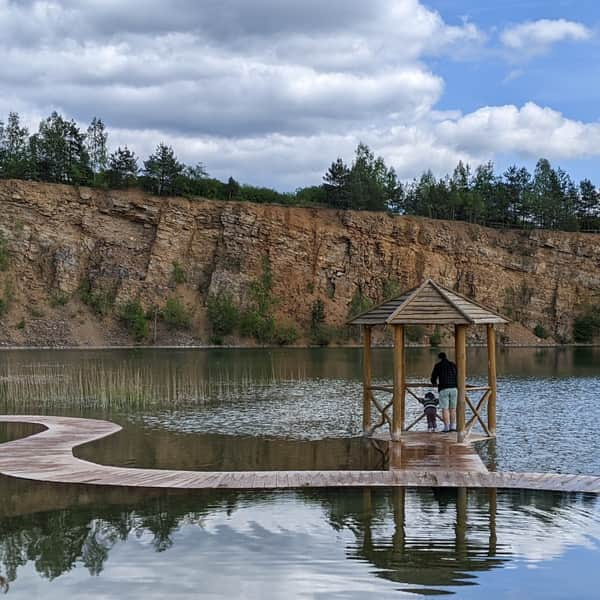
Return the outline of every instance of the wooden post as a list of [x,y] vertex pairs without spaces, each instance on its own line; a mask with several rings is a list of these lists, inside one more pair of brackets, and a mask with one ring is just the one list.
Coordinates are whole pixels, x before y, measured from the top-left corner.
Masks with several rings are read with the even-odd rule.
[[371,414],[372,392],[371,388],[372,382],[371,351],[371,326],[363,326],[363,435],[369,435],[371,432]]
[[487,324],[487,340],[488,362],[488,385],[490,389],[487,412],[488,416],[488,429],[493,437],[496,433],[496,402],[497,394],[496,371],[496,346],[495,329],[493,324]]
[[455,356],[457,368],[458,389],[457,408],[457,441],[462,443],[465,439],[466,411],[466,403],[465,399],[466,389],[466,335],[467,325],[455,325]]
[[489,532],[488,555],[492,557],[496,556],[497,548],[496,520],[497,508],[497,488],[490,488],[488,492],[489,494]]
[[466,487],[457,488],[456,513],[455,540],[456,553],[458,558],[464,558],[467,554],[467,518],[468,496]]
[[403,552],[405,545],[405,521],[406,517],[405,512],[405,488],[401,487],[394,487],[392,493],[393,500],[394,532],[392,540],[394,552]]
[[405,358],[404,335],[404,325],[394,325],[394,355],[393,394],[393,407],[392,430],[391,434],[392,440],[396,441],[400,440],[404,422],[404,407],[405,385]]

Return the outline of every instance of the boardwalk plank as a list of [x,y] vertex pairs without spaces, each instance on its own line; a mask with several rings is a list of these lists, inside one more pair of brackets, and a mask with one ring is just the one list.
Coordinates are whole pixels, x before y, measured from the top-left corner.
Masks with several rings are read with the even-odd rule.
[[108,486],[199,489],[203,488],[256,489],[315,487],[419,486],[516,488],[595,493],[600,493],[600,477],[535,473],[488,472],[479,456],[470,444],[458,444],[454,435],[436,436],[419,432],[404,432],[399,454],[401,462],[388,471],[281,471],[205,472],[126,468],[95,464],[75,457],[72,451],[74,447],[111,435],[121,430],[120,426],[106,421],[63,417],[7,415],[0,417],[0,422],[29,423],[39,424],[45,428],[42,432],[14,441],[0,444],[0,474],[36,481],[59,483],[81,483]]

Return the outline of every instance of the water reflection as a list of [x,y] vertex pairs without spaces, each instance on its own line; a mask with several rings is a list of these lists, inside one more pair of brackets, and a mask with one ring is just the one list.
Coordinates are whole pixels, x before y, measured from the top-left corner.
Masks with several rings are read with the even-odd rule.
[[[112,439],[96,446],[100,460],[114,464],[182,468],[247,468],[258,469],[349,468],[374,465],[375,455],[361,458],[361,412],[360,349],[330,349],[204,350],[4,351],[0,354],[0,411],[44,413],[107,418],[125,426],[124,439]],[[598,440],[595,423],[600,416],[600,406],[593,395],[600,386],[600,348],[515,348],[499,350],[498,441],[481,448],[489,468],[502,470],[600,474],[600,454],[590,452]],[[412,347],[407,353],[410,379],[422,379],[429,374],[436,352]],[[470,348],[468,358],[471,382],[482,383],[487,367],[486,349]],[[374,378],[382,383],[389,378],[392,370],[390,349],[374,350]],[[407,422],[413,419],[423,410],[416,401],[407,401]],[[82,455],[93,460],[95,451],[83,449]]]
[[[346,597],[388,597],[400,590],[424,595],[454,592],[474,585],[483,597],[486,587],[479,587],[493,572],[511,567],[514,591],[518,589],[520,564],[534,565],[565,559],[572,547],[597,554],[600,526],[597,498],[591,496],[522,492],[509,493],[478,490],[412,490],[394,489],[314,490],[280,493],[244,493],[240,492],[170,493],[90,488],[83,486],[35,486],[10,479],[0,479],[0,575],[11,584],[10,596],[27,597],[36,588],[49,598],[72,593],[75,585],[85,585],[90,597],[95,593],[108,598],[139,597],[140,588],[131,585],[131,580],[143,579],[145,597],[197,595],[199,591],[214,597],[225,597],[243,589],[248,597],[274,598],[324,595]],[[569,576],[583,578],[591,591],[600,580],[597,573],[585,568],[577,559],[568,561]],[[541,578],[535,592],[548,593]],[[40,588],[40,576],[47,583]],[[99,577],[85,578],[85,573]]]

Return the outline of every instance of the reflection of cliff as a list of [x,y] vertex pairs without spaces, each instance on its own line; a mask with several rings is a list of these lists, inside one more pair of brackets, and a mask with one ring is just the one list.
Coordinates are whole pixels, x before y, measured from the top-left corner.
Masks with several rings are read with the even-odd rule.
[[[229,549],[247,545],[249,553],[295,566],[303,561],[310,550],[311,536],[316,536],[314,547],[330,553],[328,544],[338,545],[335,532],[343,533],[346,558],[366,563],[378,577],[421,593],[475,582],[474,574],[499,567],[522,553],[532,539],[538,547],[551,546],[553,551],[533,557],[544,558],[561,554],[567,544],[582,544],[588,533],[600,538],[600,526],[594,512],[597,500],[591,497],[533,493],[503,493],[460,490],[305,490],[287,494],[223,492],[214,491],[191,494],[160,494],[147,498],[127,490],[104,490],[79,486],[48,486],[30,494],[28,510],[36,510],[33,494],[37,493],[38,511],[28,515],[0,517],[0,575],[14,582],[19,567],[31,561],[40,575],[51,580],[79,566],[94,574],[101,573],[116,545],[131,538],[143,538],[155,553],[176,548],[178,543],[200,549],[198,556],[219,550],[219,560],[230,560],[232,564],[245,554],[228,555]],[[6,490],[25,492],[26,483],[1,480],[0,505],[4,505]],[[314,556],[315,563],[330,563],[331,555]],[[49,505],[73,506],[46,513]],[[315,521],[310,519],[308,538],[306,515],[320,523],[315,530]],[[168,557],[161,561],[168,573]],[[180,530],[187,534],[175,535]]]
[[[131,342],[111,307],[109,316],[102,321],[77,300],[76,290],[85,280],[96,297],[115,299],[116,307],[139,296],[145,308],[164,305],[167,296],[177,295],[192,308],[194,328],[179,338],[165,328],[158,328],[158,343],[208,341],[205,306],[208,294],[227,288],[240,305],[247,303],[250,284],[259,276],[264,256],[272,263],[278,318],[307,330],[313,302],[322,299],[328,324],[339,325],[345,320],[351,300],[357,293],[376,301],[392,283],[406,290],[427,276],[470,295],[485,304],[508,312],[530,330],[539,324],[556,336],[570,336],[573,318],[581,306],[592,301],[597,290],[598,236],[560,232],[498,231],[464,223],[402,217],[378,213],[291,208],[281,206],[150,197],[138,191],[105,191],[19,181],[4,181],[0,183],[1,234],[7,239],[12,258],[8,274],[0,273],[0,286],[10,282],[15,299],[0,331],[0,342],[18,344],[106,344]],[[534,340],[524,329],[512,324],[508,335]],[[173,281],[173,263],[184,269],[186,282]],[[52,299],[72,297],[66,307]]]

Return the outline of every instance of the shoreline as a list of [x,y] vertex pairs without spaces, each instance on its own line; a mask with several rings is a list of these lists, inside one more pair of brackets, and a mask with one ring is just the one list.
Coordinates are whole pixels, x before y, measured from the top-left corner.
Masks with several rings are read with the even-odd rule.
[[[123,345],[95,346],[91,345],[81,346],[0,346],[0,351],[55,350],[71,351],[76,350],[208,350],[220,349],[225,350],[266,350],[281,349],[296,350],[319,349],[363,349],[362,344],[344,345],[314,346],[308,345],[269,345],[261,346],[239,345],[210,345]],[[593,348],[600,347],[600,344],[584,344],[570,343],[568,344],[522,344],[498,345],[498,351],[521,348],[559,349],[574,348]],[[406,345],[406,349],[430,349],[434,351],[440,349],[453,349],[454,345],[442,345],[434,347],[424,344]],[[372,349],[392,349],[394,345],[374,345]],[[469,344],[466,348],[485,348],[487,344]]]

